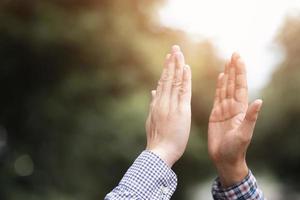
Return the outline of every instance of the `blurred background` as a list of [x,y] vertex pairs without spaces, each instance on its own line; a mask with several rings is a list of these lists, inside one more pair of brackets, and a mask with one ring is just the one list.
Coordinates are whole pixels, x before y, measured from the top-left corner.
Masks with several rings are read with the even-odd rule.
[[122,176],[133,161],[145,147],[145,134],[144,125],[148,110],[151,89],[155,88],[162,66],[164,58],[174,43],[180,45],[193,72],[193,127],[187,151],[181,160],[173,167],[178,176],[179,183],[173,199],[210,199],[210,186],[216,175],[214,168],[208,157],[206,140],[207,122],[211,107],[217,74],[222,70],[225,61],[234,50],[240,52],[248,65],[248,74],[251,100],[258,97],[264,99],[264,105],[248,155],[248,163],[269,199],[276,200],[300,199],[300,92],[300,2],[296,0],[286,1],[230,0],[226,1],[210,0],[126,0],[43,0],[0,0],[0,200],[7,200],[92,200],[101,199],[117,185]]

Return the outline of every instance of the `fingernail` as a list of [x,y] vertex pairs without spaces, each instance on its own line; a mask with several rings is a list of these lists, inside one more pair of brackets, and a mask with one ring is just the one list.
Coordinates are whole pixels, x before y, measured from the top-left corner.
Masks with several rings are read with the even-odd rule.
[[263,102],[264,101],[260,99],[256,99],[258,100],[255,100],[255,102],[258,106],[259,105],[257,109],[259,111],[261,109]]
[[258,99],[254,101],[258,104],[262,104],[263,102],[263,100],[262,99]]
[[219,74],[218,79],[222,79],[224,75],[224,73],[223,72]]
[[179,61],[184,62],[184,58],[183,53],[179,51],[180,52],[175,52],[175,55],[176,57]]
[[232,56],[233,56],[233,58],[237,60],[238,59],[241,57],[239,54],[240,53],[234,52]]
[[180,51],[180,49],[179,45],[173,45],[172,48],[172,52],[176,52]]
[[154,97],[156,93],[156,90],[152,90],[151,93],[152,97]]

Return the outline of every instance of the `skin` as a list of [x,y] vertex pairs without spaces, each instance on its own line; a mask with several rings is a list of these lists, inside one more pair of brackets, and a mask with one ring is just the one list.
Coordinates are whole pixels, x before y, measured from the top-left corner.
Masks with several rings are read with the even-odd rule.
[[231,60],[227,62],[224,72],[220,74],[218,78],[215,98],[213,108],[209,119],[208,140],[208,149],[210,157],[216,167],[222,186],[226,188],[235,184],[243,180],[248,174],[249,170],[246,161],[246,153],[251,140],[259,112],[262,105],[262,100],[258,99],[248,106],[248,91],[246,69],[245,65],[240,56],[236,52],[231,56]]
[[146,122],[147,144],[147,150],[151,151],[157,155],[168,164],[171,168],[175,162],[182,156],[186,148],[190,132],[191,120],[191,72],[190,67],[185,64],[184,57],[179,47],[175,45],[172,49],[171,53],[167,55],[162,74],[156,89],[152,91],[152,101],[151,101],[149,114]]
[[[247,149],[250,144],[258,114],[262,105],[262,101],[257,99],[248,107],[248,90],[245,65],[239,55],[235,53],[225,67],[224,73],[219,74],[214,104],[209,121],[208,140],[208,148],[210,157],[215,165],[223,187],[228,187],[243,180],[248,174],[249,170],[246,161],[246,155]],[[173,46],[171,53],[167,55],[163,71],[160,79],[157,88],[151,92],[152,98],[149,114],[146,122],[147,142],[147,150],[151,151],[157,155],[171,167],[183,154],[186,148],[190,132],[191,116],[191,72],[190,67],[185,64],[184,57],[178,46]]]

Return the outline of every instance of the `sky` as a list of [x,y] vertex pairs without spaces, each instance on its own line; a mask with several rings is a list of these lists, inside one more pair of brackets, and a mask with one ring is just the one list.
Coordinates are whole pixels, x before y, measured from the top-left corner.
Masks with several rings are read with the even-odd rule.
[[232,52],[239,52],[243,58],[247,65],[249,87],[252,92],[262,89],[268,82],[271,78],[273,72],[284,56],[280,48],[275,41],[275,37],[282,26],[287,16],[299,15],[300,11],[300,0],[168,0],[165,5],[160,11],[160,18],[162,23],[166,26],[186,31],[189,34],[196,40],[203,39],[210,39],[217,49],[220,56],[225,59],[230,58]]

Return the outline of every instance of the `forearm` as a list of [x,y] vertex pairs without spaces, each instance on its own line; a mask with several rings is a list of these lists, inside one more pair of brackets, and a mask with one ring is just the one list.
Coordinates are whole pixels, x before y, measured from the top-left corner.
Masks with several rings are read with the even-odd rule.
[[143,151],[133,164],[128,170],[120,182],[118,186],[111,191],[105,198],[105,200],[137,199],[144,200],[151,199],[152,200],[165,199],[170,199],[174,192],[176,188],[177,184],[177,178],[175,173],[169,168],[165,162],[152,152],[148,151]]

